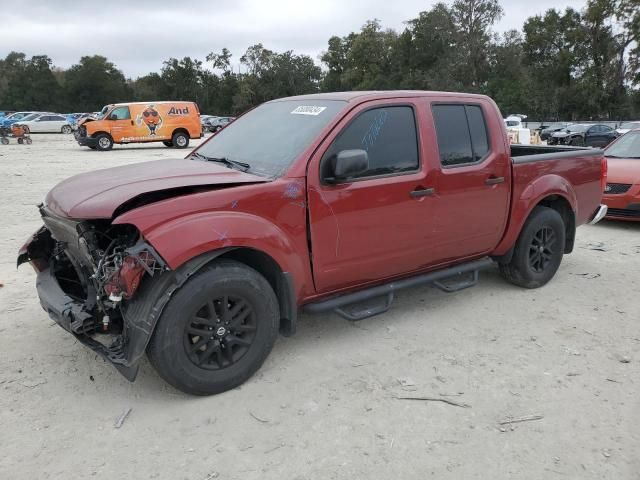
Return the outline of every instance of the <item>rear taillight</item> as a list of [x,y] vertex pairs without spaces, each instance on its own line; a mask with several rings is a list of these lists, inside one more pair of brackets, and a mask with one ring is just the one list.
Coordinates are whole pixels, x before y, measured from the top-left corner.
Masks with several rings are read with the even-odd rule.
[[601,192],[605,192],[606,187],[607,185],[608,167],[608,163],[606,157],[603,157],[601,161]]

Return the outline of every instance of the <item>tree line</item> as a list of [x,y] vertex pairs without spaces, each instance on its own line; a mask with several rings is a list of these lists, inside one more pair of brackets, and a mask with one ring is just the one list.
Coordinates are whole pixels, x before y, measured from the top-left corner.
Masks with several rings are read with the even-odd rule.
[[0,108],[18,110],[93,111],[108,103],[168,99],[196,101],[202,112],[217,114],[237,114],[272,98],[324,91],[382,89],[419,89],[483,93],[493,97],[504,113],[525,113],[533,120],[640,119],[640,0],[588,0],[584,9],[550,10],[527,19],[521,29],[497,34],[493,28],[505,13],[498,0],[455,0],[449,3],[439,3],[406,22],[402,32],[383,28],[379,20],[370,20],[358,31],[342,37],[331,37],[318,65],[307,55],[269,50],[259,43],[249,47],[239,60],[241,68],[236,73],[232,56],[228,49],[211,53],[202,60],[187,57],[164,60],[161,70],[130,80],[108,59],[98,55],[82,57],[78,63],[65,70],[55,67],[47,55],[28,56],[13,51],[0,61]]

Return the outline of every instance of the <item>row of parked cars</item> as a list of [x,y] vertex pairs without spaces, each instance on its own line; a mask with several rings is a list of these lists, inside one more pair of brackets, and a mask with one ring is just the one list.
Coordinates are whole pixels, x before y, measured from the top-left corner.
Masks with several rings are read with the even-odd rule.
[[63,114],[52,112],[31,111],[13,112],[2,111],[0,114],[0,128],[8,129],[15,125],[20,126],[24,129],[25,133],[62,133],[69,134],[74,130],[78,119],[91,115],[93,113],[85,113]]
[[547,126],[543,125],[540,129],[540,136],[543,141],[547,141],[549,145],[566,145],[581,146],[604,147],[620,136],[632,130],[640,128],[640,121],[624,122],[616,129],[606,124],[592,123],[588,124],[580,123],[557,122]]

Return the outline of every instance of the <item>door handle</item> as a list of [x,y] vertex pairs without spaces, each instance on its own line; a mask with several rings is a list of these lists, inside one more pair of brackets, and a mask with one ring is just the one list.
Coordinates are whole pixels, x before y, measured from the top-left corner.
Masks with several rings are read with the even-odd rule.
[[133,126],[134,125],[134,121],[132,119],[131,121],[131,125]]
[[504,177],[491,177],[485,180],[485,184],[490,186],[499,184],[504,183],[505,179]]
[[425,189],[415,190],[410,193],[411,198],[419,198],[433,195],[435,193],[434,188],[429,188]]

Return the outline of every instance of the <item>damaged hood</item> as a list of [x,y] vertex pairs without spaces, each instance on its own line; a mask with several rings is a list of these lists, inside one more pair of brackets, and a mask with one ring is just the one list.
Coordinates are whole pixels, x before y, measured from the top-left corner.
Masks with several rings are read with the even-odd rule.
[[46,196],[45,203],[49,210],[59,216],[77,219],[111,218],[118,207],[128,201],[147,193],[176,190],[176,196],[185,194],[185,187],[210,187],[214,189],[236,185],[268,182],[270,179],[227,168],[219,164],[194,160],[176,159],[146,162],[90,172],[71,177],[54,187]]

